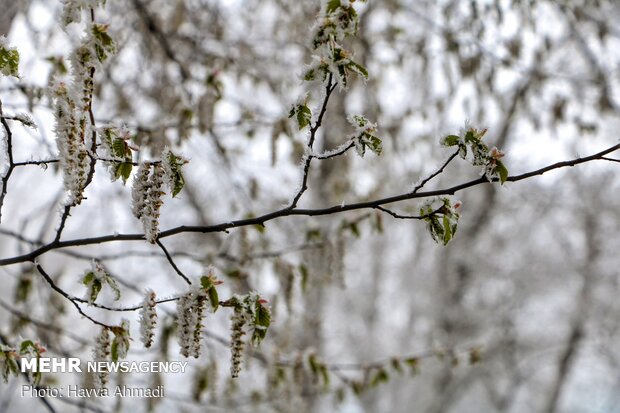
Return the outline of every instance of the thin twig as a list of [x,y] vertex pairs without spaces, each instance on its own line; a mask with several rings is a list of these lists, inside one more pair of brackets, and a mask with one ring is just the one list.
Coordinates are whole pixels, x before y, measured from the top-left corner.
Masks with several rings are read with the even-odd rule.
[[188,277],[181,271],[175,263],[172,257],[163,244],[158,238],[155,243],[161,248],[165,255],[168,261],[173,268],[177,274],[185,280],[187,284],[191,285],[192,284]]
[[[307,146],[308,151],[312,151],[318,130],[321,126],[323,118],[325,114],[330,97],[337,85],[333,82],[331,73],[325,87],[325,96],[315,123],[310,129],[310,135]],[[299,200],[303,194],[308,188],[307,183],[308,180],[310,167],[313,156],[308,155],[305,160],[303,170],[302,183],[300,189],[294,197],[288,209],[292,210],[296,207]]]
[[29,161],[15,162],[13,165],[16,167],[24,166],[37,165],[44,165],[61,162],[57,159],[51,159],[49,160],[33,160]]
[[336,157],[342,155],[355,146],[355,142],[350,142],[348,145],[344,146],[339,150],[334,151],[336,152],[329,153],[322,155],[311,155],[312,158],[319,160],[324,160]]
[[57,286],[50,276],[44,270],[39,263],[35,263],[36,268],[53,290],[54,290],[71,302],[80,314],[95,324],[110,329],[110,326],[98,321],[87,314],[81,309],[80,305],[76,302],[77,300],[70,296],[63,290]]
[[433,214],[429,214],[421,216],[417,215],[413,216],[402,215],[395,212],[391,210],[381,206],[379,206],[375,208],[386,213],[397,219],[404,219],[421,220]]
[[442,173],[448,165],[453,159],[455,159],[458,154],[458,150],[457,150],[446,160],[442,166],[433,173],[424,179],[418,184],[415,187],[412,192],[412,193],[416,193],[421,189],[431,180],[435,177]]
[[13,156],[12,137],[12,133],[10,128],[6,120],[2,115],[2,102],[0,99],[0,122],[5,130],[6,142],[6,147],[7,157],[9,164],[8,170],[2,178],[2,189],[0,195],[0,223],[2,220],[2,208],[4,201],[6,195],[8,190],[8,182],[13,171],[15,167]]
[[607,157],[602,157],[599,159],[606,160],[612,162],[616,162],[620,163],[620,160],[618,159],[611,158]]

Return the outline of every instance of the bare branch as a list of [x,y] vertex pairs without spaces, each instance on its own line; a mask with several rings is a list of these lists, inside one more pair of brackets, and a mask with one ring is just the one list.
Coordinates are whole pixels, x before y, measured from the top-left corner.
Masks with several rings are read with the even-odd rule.
[[165,255],[168,261],[178,275],[181,277],[190,285],[192,284],[188,277],[181,271],[175,263],[172,257],[163,244],[158,238],[155,243],[161,248]]

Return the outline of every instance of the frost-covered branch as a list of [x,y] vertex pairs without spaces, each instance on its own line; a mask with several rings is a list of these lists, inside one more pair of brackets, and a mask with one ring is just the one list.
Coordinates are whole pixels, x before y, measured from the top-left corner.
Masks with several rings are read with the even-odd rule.
[[112,328],[112,327],[97,320],[93,318],[84,312],[78,303],[78,301],[85,301],[83,300],[79,300],[71,296],[58,286],[49,275],[45,271],[39,263],[35,263],[35,267],[52,289],[61,295],[72,303],[72,304],[82,316],[86,318],[95,324],[107,328]]
[[[329,100],[332,93],[336,89],[337,84],[333,82],[332,74],[330,75],[325,88],[325,93],[318,116],[314,124],[310,129],[310,133],[307,145],[307,150],[312,152],[317,133],[322,124],[323,118],[326,112]],[[303,167],[301,185],[298,191],[295,195],[288,209],[292,209],[296,208],[298,202],[301,197],[308,188],[307,184],[308,180],[311,162],[313,157],[307,154],[303,162]]]
[[[350,211],[368,209],[376,209],[381,206],[413,199],[429,198],[455,194],[460,191],[476,186],[499,182],[499,178],[489,181],[485,175],[478,178],[446,188],[420,192],[409,191],[401,194],[374,200],[315,209],[285,208],[264,214],[256,217],[223,222],[218,224],[203,226],[183,225],[160,232],[157,239],[161,239],[185,233],[207,233],[224,232],[231,229],[259,225],[263,225],[267,222],[276,219],[292,216],[318,216],[331,215]],[[144,234],[115,234],[103,236],[84,238],[62,241],[53,241],[38,248],[26,254],[0,259],[0,266],[3,266],[32,261],[47,252],[69,247],[92,245],[113,242],[144,240]],[[620,149],[620,144],[616,144],[604,150],[589,156],[555,163],[526,173],[506,177],[506,182],[517,182],[541,175],[554,170],[578,165],[597,160],[601,160],[608,154]]]
[[0,222],[2,222],[2,208],[4,201],[8,188],[8,182],[15,167],[13,159],[12,132],[3,114],[2,107],[2,102],[0,99],[0,122],[3,127],[5,135],[6,149],[6,154],[9,165],[7,170],[2,178],[2,189],[0,195]]

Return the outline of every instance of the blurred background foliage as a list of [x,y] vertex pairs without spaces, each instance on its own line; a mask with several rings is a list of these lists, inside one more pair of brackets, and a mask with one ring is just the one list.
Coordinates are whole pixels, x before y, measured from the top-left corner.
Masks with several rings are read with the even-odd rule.
[[[182,377],[117,376],[116,381],[167,384],[166,399],[91,402],[104,410],[149,409],[158,411],[321,412],[620,412],[619,281],[619,181],[610,162],[599,162],[514,184],[477,186],[457,195],[463,202],[459,232],[446,248],[433,242],[421,222],[397,220],[377,213],[358,212],[320,217],[291,217],[269,222],[264,229],[244,228],[219,234],[177,236],[165,242],[183,271],[198,275],[206,264],[214,264],[228,294],[257,290],[270,299],[274,321],[260,351],[249,355],[240,379],[228,380],[227,318],[219,313],[206,320],[206,355],[190,363],[192,373]],[[325,150],[340,145],[349,133],[346,116],[360,112],[378,124],[384,155],[346,156],[314,163],[301,207],[323,207],[405,193],[449,155],[438,143],[440,137],[458,131],[468,119],[473,126],[489,128],[485,140],[506,152],[505,163],[514,174],[605,148],[618,140],[620,100],[620,5],[614,1],[482,1],[371,1],[359,5],[360,31],[348,45],[371,75],[366,83],[358,79],[333,96],[316,145]],[[286,117],[292,104],[306,91],[299,77],[311,59],[312,27],[322,5],[317,1],[271,0],[221,1],[193,0],[110,0],[96,18],[109,24],[119,50],[96,75],[95,113],[98,125],[125,125],[144,160],[158,155],[166,144],[188,157],[185,192],[163,206],[161,229],[184,224],[208,225],[275,210],[288,203],[297,188],[306,136]],[[0,27],[22,54],[20,82],[2,80],[0,89],[5,111],[30,111],[40,127],[36,132],[19,131],[15,150],[19,159],[49,159],[55,156],[50,105],[45,89],[51,77],[62,73],[68,51],[78,40],[73,28],[59,29],[60,6],[54,1],[5,1]],[[56,296],[28,265],[2,267],[1,330],[4,336],[38,336],[54,353],[88,356],[96,330]],[[98,257],[119,280],[125,305],[136,304],[147,286],[163,297],[182,291],[183,282],[173,273],[159,249],[138,241],[56,251],[41,258],[67,290],[83,294],[78,282],[91,256]],[[39,241],[53,237],[63,194],[59,176],[51,165],[46,172],[36,167],[20,169],[6,201],[0,248],[3,258],[28,251]],[[130,189],[109,181],[106,171],[99,167],[84,203],[73,211],[64,238],[141,232],[139,222],[130,216]],[[174,307],[162,305],[154,349],[145,353],[135,341],[129,357],[179,360],[177,342],[169,338]],[[462,161],[441,175],[434,188],[447,187],[478,176]],[[10,411],[38,401],[17,397],[18,381],[0,387],[0,403]],[[393,208],[404,213],[416,213],[419,203],[407,200]],[[117,321],[122,314],[89,310],[100,319]],[[65,378],[47,376],[48,383]]]

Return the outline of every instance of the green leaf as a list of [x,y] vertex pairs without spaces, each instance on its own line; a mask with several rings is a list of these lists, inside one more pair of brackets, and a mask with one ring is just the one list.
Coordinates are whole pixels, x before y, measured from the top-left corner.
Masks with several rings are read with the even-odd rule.
[[508,179],[509,174],[507,169],[505,166],[501,161],[497,160],[496,163],[496,171],[499,177],[501,185],[502,184]]
[[349,61],[351,62],[347,65],[351,70],[367,79],[369,75],[367,69],[363,66],[353,61]]
[[365,145],[369,147],[371,151],[375,153],[378,156],[380,156],[382,152],[383,148],[382,147],[382,140],[377,137],[373,135],[364,132],[363,137]]
[[302,291],[306,291],[307,287],[309,272],[307,266],[303,264],[299,264],[299,269],[301,276],[301,283],[300,281]]
[[119,356],[118,353],[118,342],[116,338],[112,341],[111,348],[111,360],[114,361],[118,361]]
[[115,52],[115,45],[113,40],[107,32],[108,26],[101,24],[92,24],[92,31],[95,42],[94,46],[98,61],[102,62],[111,54]]
[[126,162],[121,162],[123,163],[118,163],[115,165],[114,172],[114,177],[115,179],[122,178],[124,184],[127,180],[130,176],[133,168],[133,164]]
[[112,361],[118,361],[119,358],[126,356],[130,346],[129,335],[129,325],[127,320],[123,319],[121,326],[116,326],[111,329],[114,335],[111,346],[111,357]]
[[271,322],[271,316],[268,308],[264,306],[257,300],[255,304],[255,309],[254,328],[251,341],[254,346],[258,346],[262,341],[265,337],[269,326]]
[[404,360],[405,364],[409,367],[411,374],[417,374],[419,371],[419,358],[415,357],[411,357]]
[[41,371],[37,370],[33,375],[33,385],[35,386],[39,386],[40,383],[42,378],[42,375]]
[[356,238],[360,238],[361,235],[358,224],[355,222],[348,222],[344,220],[341,225],[341,231],[349,230]]
[[92,271],[87,273],[86,273],[82,280],[82,282],[85,286],[86,285],[90,284],[93,280],[95,276],[95,275]]
[[98,296],[98,295],[102,288],[102,284],[100,280],[96,279],[94,279],[92,283],[91,295],[90,300],[91,302],[95,302],[95,301]]
[[210,290],[213,286],[213,283],[211,277],[206,276],[202,276],[200,279],[201,287],[206,291]]
[[293,107],[289,113],[289,117],[295,117],[298,124],[299,131],[303,129],[311,123],[312,113],[309,107],[305,104],[301,104]]
[[218,293],[215,287],[211,287],[208,291],[209,300],[211,304],[214,313],[218,308],[219,304],[219,298]]
[[341,5],[340,0],[330,0],[327,2],[327,6],[326,9],[327,13],[332,13],[336,11]]
[[306,231],[306,234],[305,238],[307,242],[316,241],[320,241],[322,236],[320,229],[310,229]]
[[324,364],[321,364],[319,368],[319,372],[321,375],[325,389],[329,387],[330,379],[329,372],[327,368]]
[[119,300],[121,296],[121,292],[119,287],[115,280],[111,276],[107,275],[104,279],[108,285],[109,285],[113,292],[115,297],[115,301]]
[[397,358],[393,358],[391,361],[391,365],[393,369],[399,373],[402,373],[403,371],[400,360]]
[[450,147],[453,146],[458,145],[460,141],[460,137],[456,135],[449,135],[445,137],[441,140],[442,145]]
[[473,348],[469,350],[469,361],[470,365],[472,365],[476,364],[481,361],[482,357],[482,352],[480,348],[476,347]]
[[32,289],[32,281],[31,277],[26,275],[19,276],[18,282],[15,288],[14,296],[15,302],[19,303],[20,302],[25,302],[27,299]]
[[443,241],[444,245],[448,244],[452,237],[452,228],[449,217],[445,215],[443,217],[443,228],[444,232]]
[[207,276],[201,276],[200,280],[202,288],[206,291],[211,305],[214,313],[218,309],[219,303],[219,296],[216,288],[214,282],[214,278]]
[[382,383],[388,382],[389,380],[389,376],[387,372],[382,368],[375,373],[375,374],[371,380],[370,384],[373,388],[374,387]]
[[360,157],[364,157],[365,153],[365,146],[361,139],[356,139],[354,143],[355,143],[355,147],[356,151]]
[[131,151],[128,146],[125,140],[120,138],[115,138],[112,143],[111,147],[113,155],[119,158],[125,158],[128,154],[131,155]]
[[256,309],[255,324],[261,326],[265,327],[269,327],[271,322],[271,317],[269,309],[259,302],[256,302]]
[[360,395],[363,393],[365,389],[364,384],[359,381],[355,380],[354,380],[350,382],[351,388],[354,394],[359,396]]
[[26,354],[28,353],[28,349],[31,348],[36,351],[34,352],[37,353],[38,353],[38,351],[33,341],[31,340],[25,340],[21,342],[20,347],[20,354]]
[[182,158],[175,155],[171,152],[168,152],[168,156],[163,160],[167,163],[170,181],[170,189],[174,198],[183,188],[185,184],[184,177],[182,171],[182,165],[184,165],[186,161]]
[[0,46],[0,71],[3,75],[8,76],[19,77],[18,71],[19,61],[19,52],[13,48],[9,48],[5,46]]
[[466,132],[465,137],[464,139],[466,143],[474,143],[478,141],[477,137],[476,136],[472,130],[471,129]]

